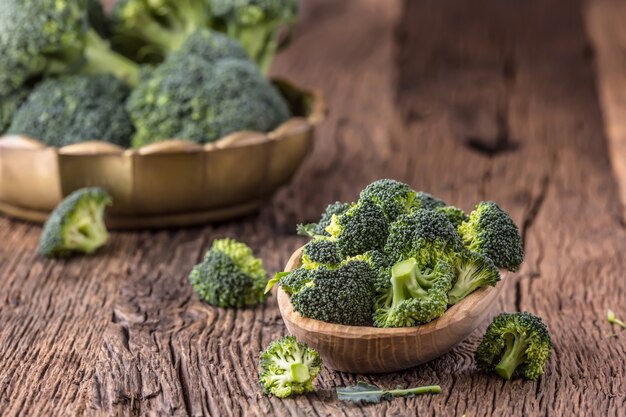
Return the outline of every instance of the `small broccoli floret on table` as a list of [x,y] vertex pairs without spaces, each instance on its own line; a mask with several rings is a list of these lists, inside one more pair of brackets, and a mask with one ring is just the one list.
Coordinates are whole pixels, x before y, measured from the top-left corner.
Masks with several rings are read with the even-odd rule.
[[351,204],[338,201],[327,206],[318,223],[303,224],[297,225],[297,231],[299,235],[312,237],[319,236],[331,236],[325,229],[330,225],[333,215],[340,215],[349,209],[350,205]]
[[178,54],[171,55],[167,60],[148,75],[131,94],[127,103],[127,109],[137,129],[133,142],[134,147],[138,147],[161,140],[174,138],[193,140],[200,143],[212,142],[230,133],[243,130],[249,130],[265,132],[274,128],[290,116],[289,109],[286,102],[275,87],[260,74],[252,62],[238,59],[223,59],[212,64],[199,56]]
[[434,210],[445,215],[452,224],[456,228],[465,221],[469,220],[469,216],[462,210],[456,207],[452,206],[447,206],[443,207],[439,207]]
[[437,262],[433,269],[419,267],[417,262],[413,257],[395,264],[391,269],[391,279],[387,289],[378,293],[374,318],[374,324],[378,327],[409,327],[427,323],[443,315],[447,307],[447,295],[454,277],[454,272],[452,266],[444,261]]
[[252,250],[245,244],[229,238],[214,240],[214,242],[202,262],[194,267],[189,277],[191,285],[200,298],[212,305],[225,308],[242,308],[262,303],[266,300],[265,287],[268,281],[267,274],[263,267],[262,260],[254,256]]
[[362,254],[370,250],[378,249],[382,249],[387,239],[389,224],[381,208],[371,201],[363,200],[352,205],[348,210],[341,214],[332,216],[331,224],[326,229],[333,239],[337,241],[340,250],[343,255],[347,257]]
[[536,380],[544,373],[544,368],[551,355],[552,342],[548,331],[541,318],[526,312],[520,313],[504,313],[497,316],[489,326],[482,340],[475,353],[475,360],[478,367],[486,372],[495,372],[503,378],[507,380],[514,376],[522,376],[529,379]]
[[294,271],[289,274],[295,276],[288,278],[282,277],[280,283],[288,282],[293,308],[304,317],[310,318],[327,322],[348,325],[370,325],[373,309],[374,295],[372,287],[372,272],[366,262],[354,260],[343,263],[339,268],[329,269],[323,266],[313,270],[302,270],[309,272],[303,273]]
[[456,271],[456,280],[452,288],[449,293],[448,301],[449,305],[454,305],[467,296],[479,288],[486,286],[495,286],[500,279],[500,275],[499,270],[491,260],[483,255],[465,250],[453,258],[452,263]]
[[524,258],[523,242],[517,227],[509,215],[493,201],[479,203],[470,215],[469,220],[462,223],[457,229],[463,240],[465,247],[474,252],[482,254],[490,258],[497,267],[514,271],[518,270]]
[[442,200],[428,193],[421,191],[416,192],[415,202],[414,200],[413,206],[419,209],[432,210],[439,208],[445,207],[446,203]]
[[52,257],[62,257],[77,253],[91,254],[106,243],[109,236],[104,221],[104,215],[105,207],[111,205],[112,199],[106,191],[100,188],[85,188],[76,191],[67,196],[52,212],[44,225],[39,244],[39,251],[42,255]]
[[267,348],[260,355],[260,382],[264,393],[281,398],[308,393],[314,391],[313,381],[321,371],[322,363],[320,356],[316,351],[305,344],[297,341],[294,336],[287,336],[276,341],[272,341]]
[[254,60],[265,74],[268,70],[272,59],[279,46],[279,37],[283,29],[291,27],[296,21],[298,10],[298,0],[242,0],[238,1],[226,0],[208,0],[213,19],[212,26],[225,32],[231,37],[238,40],[246,50],[250,58]]
[[36,138],[49,145],[60,147],[90,139],[106,141],[125,147],[129,146],[129,139],[134,130],[130,118],[124,109],[124,103],[131,91],[126,85],[111,75],[90,76],[82,75],[47,79],[36,86],[26,100],[15,113],[8,132],[15,134],[23,134]]
[[419,209],[413,210],[410,214],[401,216],[389,227],[389,236],[384,250],[391,262],[396,262],[410,258],[415,258],[420,266],[435,264],[437,260],[448,260],[463,249],[462,242],[456,230],[444,214],[431,210]]
[[337,267],[343,258],[342,257],[337,242],[328,238],[319,237],[310,241],[304,246],[302,256],[302,267],[306,269],[315,269],[321,266],[325,266],[331,269]]
[[408,214],[413,207],[416,200],[416,192],[407,184],[391,179],[382,179],[372,183],[360,192],[360,200],[369,200],[380,206],[390,223],[394,221],[402,214]]

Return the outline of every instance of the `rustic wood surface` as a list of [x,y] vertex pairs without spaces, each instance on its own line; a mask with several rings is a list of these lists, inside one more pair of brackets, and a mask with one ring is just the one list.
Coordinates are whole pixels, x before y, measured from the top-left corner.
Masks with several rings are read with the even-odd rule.
[[[586,31],[583,4],[567,0],[532,0],[523,1],[306,0],[292,46],[277,59],[274,71],[325,91],[332,112],[317,138],[316,149],[289,187],[284,188],[258,215],[214,226],[153,232],[115,232],[108,247],[94,257],[55,261],[35,255],[40,227],[0,217],[0,414],[4,416],[139,415],[330,416],[428,415],[437,416],[576,416],[623,416],[625,408],[626,332],[607,339],[612,330],[605,319],[607,307],[626,318],[625,231],[617,183],[611,164],[596,84],[602,75],[594,64],[594,49]],[[295,223],[314,219],[329,201],[354,199],[361,187],[379,177],[394,177],[436,194],[467,210],[481,199],[494,199],[511,212],[523,231],[528,256],[520,272],[506,279],[497,309],[504,311],[527,310],[543,316],[552,333],[556,349],[541,381],[503,381],[476,371],[471,355],[486,324],[444,357],[407,371],[375,376],[322,371],[315,394],[288,400],[263,397],[257,381],[257,353],[272,340],[286,333],[274,298],[259,308],[238,311],[214,309],[200,302],[186,281],[191,266],[198,262],[214,237],[231,236],[248,242],[265,261],[270,273],[281,269],[292,252],[304,242],[293,234]],[[360,378],[384,386],[440,383],[444,393],[364,407],[336,402],[333,387],[355,383]]]

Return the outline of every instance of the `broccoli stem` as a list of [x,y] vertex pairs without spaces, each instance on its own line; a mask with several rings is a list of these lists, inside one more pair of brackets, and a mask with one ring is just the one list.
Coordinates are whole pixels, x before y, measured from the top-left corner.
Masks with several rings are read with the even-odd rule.
[[65,237],[66,245],[70,248],[83,251],[88,254],[93,252],[100,247],[102,243],[108,239],[108,233],[105,225],[103,221],[102,222],[104,206],[99,205],[91,202],[81,209],[76,214],[77,221],[71,225],[67,232]]
[[525,351],[528,346],[526,334],[518,335],[508,334],[506,338],[506,349],[501,360],[494,370],[503,378],[509,381],[518,366],[525,360]]
[[85,74],[95,74],[110,73],[126,83],[133,88],[139,83],[140,77],[140,69],[137,64],[111,50],[109,43],[101,38],[94,30],[90,29],[85,34],[86,45],[84,54],[87,62],[81,71]]
[[398,389],[383,391],[386,394],[390,394],[395,397],[400,396],[404,397],[405,396],[426,394],[431,393],[436,394],[441,393],[441,387],[438,385],[431,385],[427,386],[423,386],[414,388]]
[[448,300],[450,306],[455,304],[477,289],[482,285],[482,282],[479,280],[472,279],[472,271],[467,269],[462,269],[459,273],[457,280],[454,286],[449,293],[449,298]]
[[301,383],[308,381],[310,378],[310,374],[308,368],[304,365],[300,363],[295,363],[290,365],[291,374],[294,381]]
[[416,278],[417,262],[413,257],[395,264],[392,268],[392,276],[391,280],[393,292],[392,308],[395,307],[403,301],[412,298],[416,298],[425,295],[426,293],[419,285]]

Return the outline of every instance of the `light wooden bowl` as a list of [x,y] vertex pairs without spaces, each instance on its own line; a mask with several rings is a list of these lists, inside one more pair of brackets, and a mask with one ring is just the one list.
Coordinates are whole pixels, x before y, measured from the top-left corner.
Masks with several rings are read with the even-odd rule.
[[274,83],[289,103],[294,116],[269,133],[245,131],[236,132],[217,141],[203,145],[183,140],[166,140],[135,149],[125,149],[106,142],[88,141],[59,148],[49,147],[35,139],[22,136],[7,136],[0,138],[0,212],[22,219],[38,222],[45,221],[49,213],[63,198],[76,189],[93,186],[103,187],[113,196],[114,204],[107,212],[107,226],[114,228],[136,228],[180,226],[229,219],[255,210],[268,200],[277,189],[289,181],[312,148],[315,127],[324,119],[326,112],[325,102],[319,93],[305,90],[285,80],[275,79]]
[[[448,310],[443,316],[425,325],[407,328],[384,328],[338,325],[302,317],[294,311],[288,294],[278,287],[277,295],[280,312],[289,332],[299,340],[316,349],[322,357],[325,366],[340,371],[354,373],[378,373],[391,372],[410,368],[429,361],[444,354],[471,334],[490,313],[500,292],[502,285],[479,289]],[[284,271],[296,270],[301,264],[301,248],[291,256]]]

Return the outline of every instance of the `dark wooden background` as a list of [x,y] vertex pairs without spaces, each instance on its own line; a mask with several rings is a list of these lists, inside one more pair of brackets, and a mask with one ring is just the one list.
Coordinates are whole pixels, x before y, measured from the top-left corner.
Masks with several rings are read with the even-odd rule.
[[[289,187],[284,188],[259,214],[213,226],[175,230],[112,233],[111,242],[97,256],[58,261],[40,258],[35,252],[41,227],[0,217],[0,415],[65,416],[75,415],[352,416],[405,415],[466,416],[623,416],[626,412],[626,332],[608,339],[607,307],[626,318],[625,229],[616,178],[610,164],[611,138],[618,136],[608,123],[620,120],[618,82],[624,78],[603,79],[602,67],[624,59],[625,37],[606,36],[606,29],[623,33],[626,14],[616,18],[619,1],[596,0],[591,21],[588,4],[570,0],[447,0],[307,0],[292,45],[276,60],[273,72],[324,91],[332,112],[318,133],[314,151]],[[555,342],[554,354],[541,381],[503,381],[476,371],[471,356],[487,323],[448,354],[421,367],[386,375],[352,375],[323,370],[313,395],[286,400],[263,397],[257,381],[258,351],[286,332],[274,299],[257,308],[239,311],[215,309],[198,301],[186,278],[215,237],[231,236],[249,243],[264,260],[270,273],[278,271],[303,240],[294,234],[295,223],[314,220],[329,201],[354,199],[363,185],[382,177],[392,177],[443,197],[446,201],[468,210],[481,199],[495,199],[513,215],[523,234],[528,256],[520,272],[506,280],[496,311],[528,310],[545,318]],[[444,393],[361,408],[336,401],[333,388],[365,379],[385,387],[440,383]],[[611,118],[606,117],[608,105],[614,105]]]

